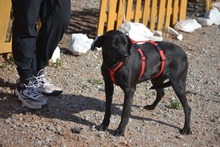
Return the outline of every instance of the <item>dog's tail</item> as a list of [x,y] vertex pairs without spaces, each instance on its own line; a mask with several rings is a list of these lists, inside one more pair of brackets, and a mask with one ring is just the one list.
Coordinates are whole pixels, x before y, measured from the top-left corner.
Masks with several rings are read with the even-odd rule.
[[153,86],[149,88],[151,89],[158,89],[167,87],[171,86],[171,82],[169,81],[168,82],[161,84],[157,85],[153,85]]

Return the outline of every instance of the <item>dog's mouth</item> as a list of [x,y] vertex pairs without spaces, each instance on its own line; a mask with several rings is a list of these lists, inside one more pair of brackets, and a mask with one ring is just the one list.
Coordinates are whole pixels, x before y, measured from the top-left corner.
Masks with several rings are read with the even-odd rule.
[[118,64],[120,62],[124,62],[124,64],[127,60],[129,56],[129,55],[128,53],[124,51],[125,52],[119,52],[118,49],[115,51],[111,50],[111,52],[104,52],[104,49],[103,52],[102,51],[105,62],[110,66],[108,67],[112,67],[114,65]]
[[125,61],[127,59],[128,55],[129,54],[117,54],[119,55],[115,58],[116,60],[117,61]]

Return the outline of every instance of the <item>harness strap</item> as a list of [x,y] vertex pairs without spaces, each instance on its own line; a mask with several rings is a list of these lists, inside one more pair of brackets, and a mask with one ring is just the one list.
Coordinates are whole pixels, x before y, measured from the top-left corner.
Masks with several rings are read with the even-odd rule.
[[114,81],[112,82],[116,84],[114,76],[115,72],[116,71],[122,66],[124,62],[121,61],[115,68],[111,69],[109,69],[111,80]]
[[145,67],[146,61],[145,63],[146,59],[146,58],[143,53],[141,49],[142,48],[139,48],[137,49],[140,55],[141,55],[142,63],[141,72],[139,78],[141,78],[144,73],[145,69]]
[[166,58],[164,54],[163,50],[159,49],[161,50],[158,50],[161,58],[161,69],[159,73],[155,76],[152,78],[155,78],[161,75],[163,71],[165,66],[165,62]]
[[[135,44],[139,43],[148,42],[155,46],[160,55],[161,61],[161,68],[158,74],[152,78],[155,78],[161,75],[165,67],[165,62],[166,58],[163,51],[159,46],[157,42],[153,41],[138,41],[138,42],[131,39],[131,40],[134,44],[137,43]],[[139,78],[141,78],[144,73],[146,64],[146,58],[143,53],[141,49],[142,48],[137,48],[137,50],[141,56],[142,64],[141,68],[141,72]],[[115,68],[111,69],[109,69],[111,79],[113,82],[113,83],[117,85],[115,81],[114,75],[117,70],[122,66],[124,62],[121,61]]]
[[[149,42],[150,43],[155,46],[160,55],[161,61],[161,68],[158,74],[152,78],[155,78],[161,75],[163,71],[165,66],[165,62],[166,58],[163,51],[159,46],[157,42],[153,41],[147,41],[149,40],[143,41],[135,41],[131,39],[132,42],[136,44],[139,43]],[[143,74],[145,69],[145,64],[146,64],[145,62],[146,58],[143,54],[142,50],[139,48],[137,49],[141,56],[142,60],[142,66],[141,73],[139,77],[140,79]]]
[[152,78],[155,78],[161,75],[163,71],[165,66],[165,62],[166,58],[163,51],[159,46],[157,42],[153,41],[148,41],[155,46],[160,55],[161,61],[161,68],[158,74]]

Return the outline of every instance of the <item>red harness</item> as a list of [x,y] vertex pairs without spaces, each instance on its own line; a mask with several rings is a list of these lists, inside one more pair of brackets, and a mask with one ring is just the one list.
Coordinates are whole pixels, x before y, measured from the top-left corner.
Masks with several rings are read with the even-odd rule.
[[[152,78],[155,78],[161,75],[164,69],[165,63],[166,58],[163,51],[158,45],[159,44],[153,41],[135,41],[131,39],[131,40],[134,44],[148,42],[155,46],[158,51],[160,55],[161,61],[161,69],[159,73],[155,76]],[[144,73],[146,65],[146,58],[143,53],[141,49],[142,48],[138,48],[137,50],[141,56],[142,61],[141,72],[139,78],[141,78]],[[116,84],[114,76],[115,72],[122,66],[124,62],[121,61],[115,68],[111,69],[109,69],[111,80],[112,80],[114,84]]]

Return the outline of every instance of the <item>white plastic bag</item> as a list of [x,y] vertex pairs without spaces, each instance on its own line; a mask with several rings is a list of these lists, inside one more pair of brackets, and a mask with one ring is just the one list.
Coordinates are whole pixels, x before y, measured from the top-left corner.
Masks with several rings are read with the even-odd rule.
[[210,19],[211,19],[212,22],[216,25],[220,25],[220,13],[218,9],[216,8],[214,8],[211,10],[207,13],[206,12],[204,17]]
[[194,19],[187,19],[189,20],[184,20],[177,22],[176,26],[175,24],[175,29],[178,30],[185,32],[191,33],[192,32],[197,29],[203,27]]
[[93,39],[89,39],[86,35],[80,33],[78,34],[72,34],[71,37],[70,46],[68,50],[72,52],[74,56],[75,55],[81,55],[87,53],[87,52],[91,47],[92,42],[93,44]]
[[139,41],[154,40],[154,41],[159,40],[163,40],[162,35],[161,37],[157,36],[153,36],[155,35],[143,24],[138,22],[126,22],[124,23],[120,26],[119,31],[120,31],[126,34],[127,33],[132,40]]
[[60,48],[57,46],[50,60],[50,61],[54,63],[58,60],[60,60]]

